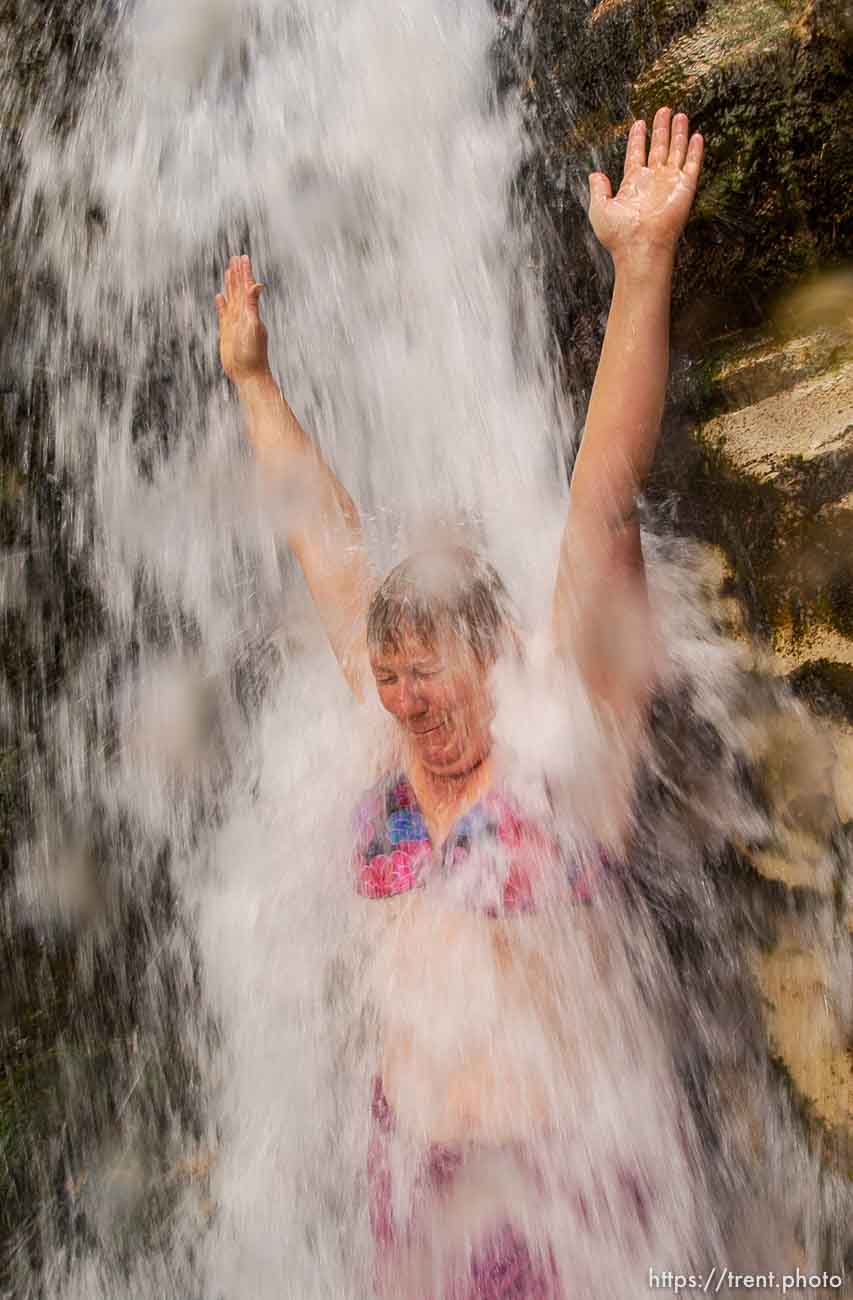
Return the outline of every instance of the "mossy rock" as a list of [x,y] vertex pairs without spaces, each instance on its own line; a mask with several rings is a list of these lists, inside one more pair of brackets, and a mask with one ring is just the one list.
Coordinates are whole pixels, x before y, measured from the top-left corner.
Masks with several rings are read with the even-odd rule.
[[823,265],[841,265],[853,252],[853,233],[846,196],[853,188],[853,153],[839,125],[853,115],[850,39],[841,0],[796,4],[781,0],[719,0],[706,6],[629,3],[598,6],[590,20],[583,6],[572,0],[556,9],[541,2],[535,8],[538,43],[531,71],[537,87],[528,107],[544,147],[528,179],[557,239],[549,241],[549,298],[569,378],[582,388],[590,383],[599,351],[601,324],[590,330],[590,313],[604,288],[588,235],[584,208],[586,172],[600,167],[619,183],[627,125],[636,113],[650,114],[662,101],[687,110],[707,138],[706,162],[696,206],[681,247],[674,291],[674,340],[683,349],[707,348],[708,338],[760,325],[781,292]]
[[702,537],[723,546],[733,572],[732,591],[746,601],[753,629],[784,650],[788,660],[802,641],[804,658],[820,657],[805,642],[821,626],[843,638],[853,637],[853,437],[853,339],[847,330],[824,330],[797,340],[779,341],[769,324],[763,331],[740,333],[722,340],[702,367],[699,400],[712,417],[688,435],[700,452],[688,487],[691,501],[705,512]]
[[825,659],[818,659],[809,661],[793,671],[788,677],[788,681],[795,694],[806,701],[815,712],[828,718],[838,718],[853,723],[853,663],[847,664]]
[[795,16],[788,7],[773,0],[714,0],[701,23],[675,40],[634,85],[630,106],[635,115],[649,117],[661,103],[695,111],[719,94],[718,84],[730,78],[732,68],[746,65],[755,58],[771,54],[790,34]]

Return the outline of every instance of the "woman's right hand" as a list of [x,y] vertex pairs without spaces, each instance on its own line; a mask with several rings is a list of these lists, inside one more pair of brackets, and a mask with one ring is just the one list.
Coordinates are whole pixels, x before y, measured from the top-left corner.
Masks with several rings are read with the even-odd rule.
[[258,303],[263,286],[254,280],[249,256],[231,257],[224,278],[224,292],[216,296],[215,303],[219,319],[220,337],[220,358],[226,374],[237,385],[269,373],[267,332],[259,314]]

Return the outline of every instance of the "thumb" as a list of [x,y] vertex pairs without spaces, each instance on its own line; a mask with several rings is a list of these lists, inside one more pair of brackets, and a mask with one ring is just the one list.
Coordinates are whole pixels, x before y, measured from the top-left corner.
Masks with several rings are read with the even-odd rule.
[[610,181],[606,174],[599,172],[593,172],[588,177],[591,201],[606,201],[612,197],[612,189]]
[[257,305],[262,292],[266,286],[260,283],[254,283],[249,290],[249,299],[253,305]]
[[214,301],[218,316],[221,317],[225,309],[225,305],[226,305],[224,296],[221,293],[216,295]]

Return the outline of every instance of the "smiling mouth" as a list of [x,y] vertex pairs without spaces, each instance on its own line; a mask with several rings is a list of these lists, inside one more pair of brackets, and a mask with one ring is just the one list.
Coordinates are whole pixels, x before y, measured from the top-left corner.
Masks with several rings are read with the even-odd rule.
[[444,725],[443,722],[440,722],[429,728],[419,731],[413,730],[412,734],[421,737],[432,733],[438,730]]

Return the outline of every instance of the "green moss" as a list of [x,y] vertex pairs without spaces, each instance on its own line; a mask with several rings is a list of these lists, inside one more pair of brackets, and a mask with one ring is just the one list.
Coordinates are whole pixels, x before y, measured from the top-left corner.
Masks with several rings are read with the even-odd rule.
[[20,503],[25,491],[25,479],[18,469],[13,466],[0,467],[0,500],[12,506]]
[[646,116],[660,103],[697,106],[715,97],[721,81],[734,75],[738,64],[749,65],[758,53],[764,59],[775,44],[785,40],[791,29],[791,16],[788,9],[774,0],[720,0],[709,7],[704,20],[690,31],[675,40],[655,64],[643,74],[634,87],[631,106]]
[[690,30],[701,20],[708,8],[707,0],[650,0],[649,7],[660,43],[664,46],[677,35]]
[[590,151],[594,148],[599,150],[605,141],[609,143],[614,136],[624,137],[626,133],[624,127],[611,121],[609,110],[605,107],[601,107],[596,110],[579,117],[564,140],[564,146],[571,154],[578,150]]

